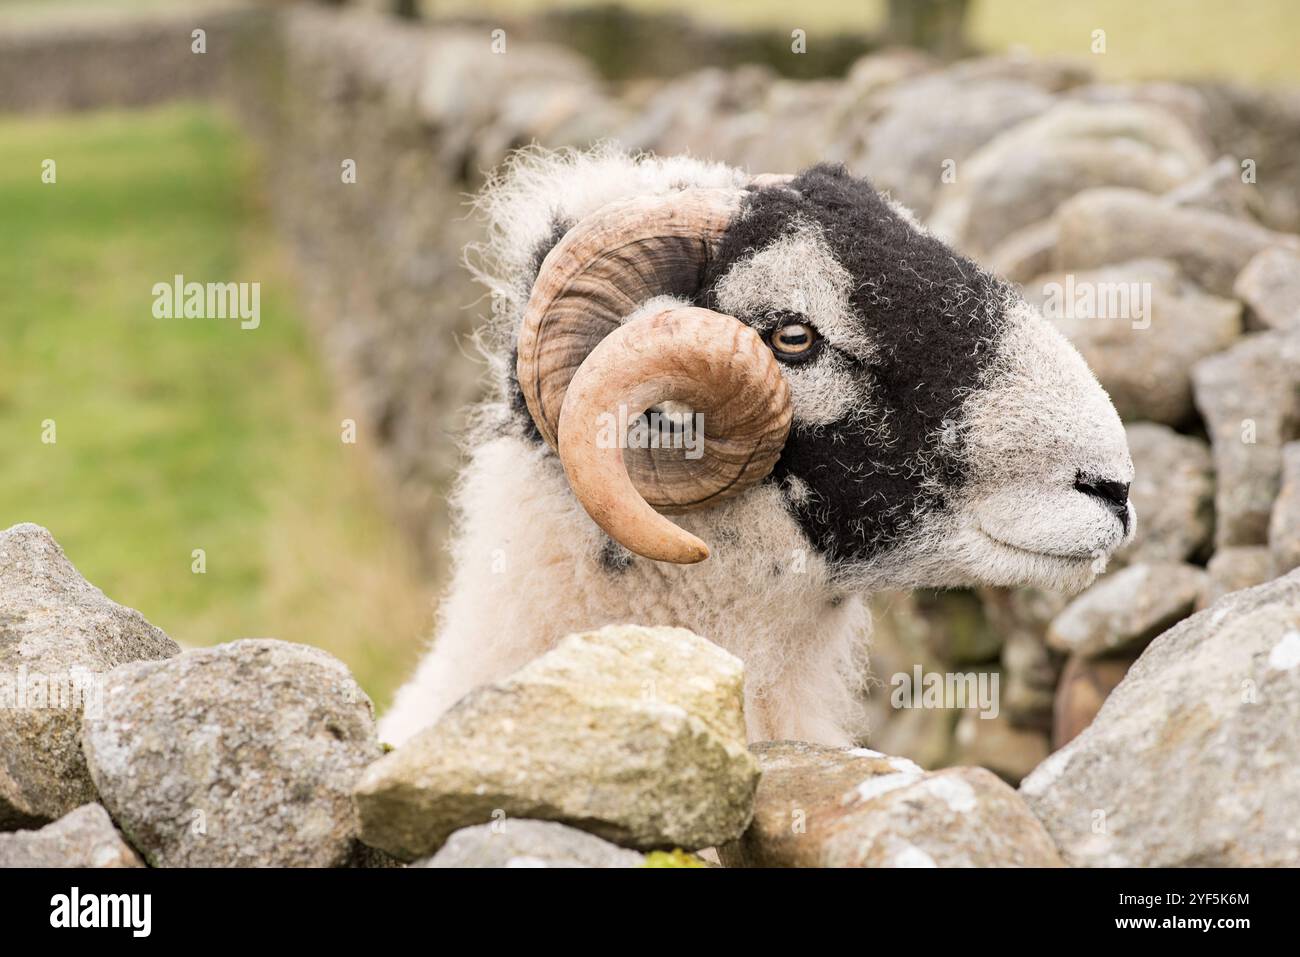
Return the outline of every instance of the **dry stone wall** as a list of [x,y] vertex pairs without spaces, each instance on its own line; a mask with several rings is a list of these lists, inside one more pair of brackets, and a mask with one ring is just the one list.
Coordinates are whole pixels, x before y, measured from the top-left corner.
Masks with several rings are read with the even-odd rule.
[[[1122,408],[1137,466],[1138,539],[1116,561],[1124,569],[1076,598],[1027,590],[900,596],[880,605],[873,668],[882,681],[921,662],[927,671],[979,670],[1000,675],[1004,707],[995,721],[946,711],[898,712],[877,692],[872,746],[929,765],[981,762],[1013,783],[1084,729],[1154,636],[1228,593],[1275,580],[1295,567],[1300,473],[1300,344],[1295,280],[1300,222],[1300,92],[1251,90],[1220,83],[1101,84],[1080,64],[1014,56],[977,58],[946,66],[908,50],[868,54],[837,79],[792,80],[765,66],[707,67],[670,79],[616,84],[564,47],[513,41],[498,55],[482,25],[433,27],[310,7],[229,15],[212,22],[203,75],[194,74],[186,22],[133,35],[105,33],[92,63],[107,76],[127,60],[141,60],[130,89],[94,86],[48,66],[78,58],[85,36],[0,39],[0,108],[15,110],[142,104],[175,95],[220,95],[261,147],[263,185],[297,263],[312,324],[384,462],[407,526],[435,567],[446,537],[445,493],[457,465],[464,410],[481,389],[471,334],[490,306],[460,264],[461,250],[479,234],[465,199],[512,149],[533,142],[556,148],[612,139],[634,149],[692,153],[764,172],[791,171],[818,161],[841,162],[892,193],[956,246],[1015,281],[1043,306],[1071,282],[1095,289],[1131,284],[1150,293],[1149,310],[1137,319],[1063,315],[1060,324]],[[1078,738],[1073,766],[1087,767],[1086,748],[1113,747],[1109,732]]]

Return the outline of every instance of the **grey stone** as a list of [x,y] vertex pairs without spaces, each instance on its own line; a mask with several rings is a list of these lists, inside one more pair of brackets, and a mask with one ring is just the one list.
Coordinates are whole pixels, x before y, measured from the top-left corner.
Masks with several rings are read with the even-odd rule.
[[1271,510],[1280,487],[1283,444],[1300,434],[1300,333],[1275,333],[1251,334],[1228,351],[1201,361],[1192,370],[1195,398],[1211,438],[1216,475],[1216,547],[1266,544]]
[[1152,81],[1133,83],[1109,83],[1099,82],[1076,86],[1064,92],[1066,98],[1092,104],[1119,105],[1142,105],[1158,107],[1177,119],[1200,140],[1209,143],[1209,137],[1204,133],[1209,119],[1207,105],[1199,92],[1182,83]]
[[1114,567],[1145,561],[1183,561],[1200,555],[1214,535],[1214,480],[1210,449],[1204,441],[1177,433],[1165,426],[1147,422],[1135,422],[1126,426],[1129,447],[1135,468],[1135,478],[1129,491],[1138,517],[1134,540],[1114,557]]
[[871,677],[866,698],[868,732],[866,742],[872,749],[911,760],[927,768],[941,765],[950,752],[953,729],[958,716],[956,710],[939,708],[898,708],[893,699],[893,677],[902,674],[910,677],[918,665],[925,674],[944,672],[949,667],[934,655],[930,631],[932,626],[941,630],[943,625],[920,612],[916,592],[881,591],[871,596],[872,634],[870,662]]
[[152,866],[340,866],[350,861],[358,828],[350,794],[362,770],[380,755],[371,703],[341,662],[317,648],[271,640],[243,640],[187,653],[171,661],[124,666],[109,674],[102,718],[85,720],[82,738],[90,771],[103,801],[130,840]]
[[136,853],[125,843],[108,814],[101,805],[93,803],[80,807],[41,829],[0,834],[0,868],[137,868],[145,866]]
[[759,172],[786,173],[802,170],[819,162],[845,161],[848,149],[838,146],[843,125],[854,126],[854,117],[846,114],[841,105],[844,93],[842,85],[834,81],[800,81],[778,80],[769,88],[759,116],[751,114],[734,117],[729,122],[729,147],[713,154],[743,168]]
[[1108,698],[1091,726],[1027,777],[1020,790],[1070,865],[1184,867],[1300,866],[1300,842],[1296,838],[1296,809],[1300,804],[1300,584],[1300,571],[1284,578],[1230,595],[1155,639]]
[[1181,85],[1195,90],[1207,105],[1205,131],[1220,152],[1230,152],[1241,159],[1238,176],[1249,174],[1246,187],[1255,197],[1259,220],[1272,228],[1290,232],[1300,232],[1300,165],[1295,164],[1295,145],[1300,139],[1300,96],[1294,87],[1280,86],[1269,88],[1226,81],[1207,80],[1189,80]]
[[1250,219],[1258,205],[1257,194],[1253,188],[1242,182],[1240,162],[1233,156],[1222,156],[1196,176],[1165,193],[1162,199],[1170,204],[1202,209],[1240,219]]
[[1027,84],[1053,94],[1072,92],[1092,80],[1092,72],[1075,58],[1067,57],[1034,56],[1022,50],[1013,50],[1008,52],[959,60],[947,68],[944,75],[949,82],[956,84],[975,84],[993,81],[1013,81]]
[[996,134],[1046,110],[1053,102],[1051,94],[1025,80],[996,78],[978,79],[948,70],[895,84],[883,93],[880,116],[870,129],[864,154],[854,166],[924,219],[943,186],[941,178],[947,159],[960,164]]
[[1231,546],[1217,550],[1206,565],[1209,582],[1197,605],[1198,611],[1211,605],[1226,594],[1265,583],[1277,577],[1273,556],[1266,546]]
[[1282,469],[1280,491],[1273,505],[1269,527],[1269,545],[1275,573],[1282,574],[1300,566],[1300,442],[1291,442],[1282,448]]
[[644,866],[644,855],[618,846],[581,830],[554,822],[514,818],[460,829],[452,834],[436,854],[414,863],[413,867],[438,868],[633,868]]
[[1076,346],[1111,397],[1120,416],[1126,420],[1145,420],[1174,425],[1186,420],[1194,411],[1190,369],[1196,361],[1228,349],[1242,334],[1241,306],[1237,301],[1209,295],[1182,277],[1172,262],[1161,260],[1140,260],[1089,270],[1041,275],[1025,285],[1024,294]]
[[953,765],[982,767],[993,772],[1013,787],[1044,760],[1050,752],[1048,735],[1043,731],[1016,725],[1006,711],[986,715],[974,708],[964,710],[958,720],[954,736],[954,747],[948,763]]
[[501,816],[550,819],[577,826],[619,844],[645,849],[681,847],[692,851],[736,837],[749,821],[758,770],[746,747],[740,660],[687,630],[624,625],[566,637],[552,650],[506,679],[471,692],[436,723],[367,769],[355,792],[365,842],[409,861],[435,852],[453,831]]
[[692,148],[698,154],[724,158],[740,133],[735,121],[743,123],[747,115],[752,129],[753,119],[759,115],[775,76],[769,68],[751,65],[732,71],[709,68],[672,80],[658,89],[642,103],[615,138],[630,149],[653,149],[666,155]]
[[1144,258],[1172,259],[1185,275],[1192,276],[1206,289],[1221,296],[1231,296],[1237,275],[1255,254],[1273,245],[1297,246],[1296,238],[1267,229],[1254,223],[1201,209],[1178,206],[1143,191],[1107,187],[1083,191],[1062,204],[1055,215],[1059,230],[1056,258],[1057,269],[1087,269]]
[[1047,834],[1008,785],[983,768],[954,768],[927,773],[912,762],[865,749],[840,749],[799,742],[768,742],[752,747],[763,770],[752,823],[739,840],[719,848],[720,859],[726,866],[866,867],[921,867],[1060,866],[1060,859]]
[[957,665],[977,664],[997,660],[1005,634],[990,624],[979,598],[974,592],[954,589],[946,590],[922,589],[893,596],[890,609],[896,620],[903,615],[907,615],[906,625],[898,621],[899,627],[908,627],[936,659]]
[[443,130],[458,128],[469,130],[489,126],[500,112],[504,98],[513,89],[523,86],[550,91],[573,88],[597,90],[600,84],[591,65],[579,56],[561,47],[541,44],[520,44],[507,55],[484,58],[484,40],[467,32],[446,31],[431,37],[415,88],[414,104],[417,115],[433,127]]
[[180,647],[137,612],[112,601],[79,574],[48,531],[34,524],[18,524],[0,533],[0,830],[46,823],[94,800],[96,792],[86,768],[79,739],[83,709],[96,710],[102,703],[103,673],[125,662],[165,658],[179,653]]
[[1054,259],[1058,233],[1054,219],[1046,219],[1014,231],[1001,240],[987,255],[984,261],[992,271],[1015,283],[1022,284],[1050,271]]
[[1188,180],[1207,166],[1207,158],[1197,140],[1174,116],[1159,107],[1138,103],[1089,103],[1066,100],[993,138],[960,164],[955,182],[938,191],[928,224],[934,232],[980,259],[1016,230],[1047,220],[1062,202],[1085,189],[1106,186],[1128,187],[1160,193]]
[[1047,647],[1042,634],[1034,635],[1018,632],[1009,636],[1004,646],[1002,658],[1002,706],[1011,722],[1019,727],[1044,731],[1051,726],[1056,684],[1061,668],[1060,656]]
[[1192,565],[1171,562],[1136,563],[1100,580],[1072,601],[1053,621],[1047,633],[1047,644],[1058,651],[1089,657],[1136,650],[1172,625],[1191,614],[1208,578],[1204,570]]
[[1282,247],[1269,247],[1256,254],[1244,267],[1234,283],[1234,294],[1246,304],[1252,326],[1265,329],[1300,330],[1300,252]]
[[1061,593],[1035,588],[982,588],[979,593],[990,621],[1007,635],[1001,658],[1001,688],[1002,706],[1014,726],[1047,732],[1051,727],[1054,695],[1061,668],[1061,656],[1046,647],[1045,636],[1048,625],[1068,605],[1069,597]]
[[[916,762],[920,766],[928,768],[942,766],[952,749],[952,741],[958,714],[955,709],[931,708],[885,710],[884,717],[871,723],[864,743],[875,749],[883,749]],[[889,697],[887,688],[880,693],[880,700],[887,705]]]
[[1007,588],[985,587],[977,590],[992,626],[1011,635],[1019,633],[1041,639],[1050,623],[1068,604],[1071,596],[1064,593],[1035,587]]
[[1132,654],[1118,657],[1100,658],[1070,657],[1063,668],[1054,703],[1053,724],[1051,743],[1052,750],[1059,749],[1071,741],[1093,721],[1107,697],[1124,677],[1135,658]]
[[934,70],[938,61],[924,52],[904,47],[894,47],[871,52],[861,57],[852,64],[845,77],[845,85],[859,94],[875,93],[897,83]]

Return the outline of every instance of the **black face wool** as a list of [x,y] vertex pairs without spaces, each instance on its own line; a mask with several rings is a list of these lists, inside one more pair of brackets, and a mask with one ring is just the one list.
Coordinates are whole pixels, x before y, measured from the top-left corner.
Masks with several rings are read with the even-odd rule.
[[552,221],[549,234],[534,249],[531,260],[529,278],[530,287],[537,279],[544,261],[551,251],[563,238],[568,231],[574,224],[557,218]]
[[[512,350],[506,386],[506,397],[514,417],[519,424],[525,438],[539,444],[544,440],[527,407],[527,403],[519,383],[516,372],[518,356],[517,348]],[[557,218],[552,221],[548,235],[534,249],[531,258],[528,279],[530,287],[535,283],[545,259],[551,251],[561,240],[573,224]]]
[[[854,279],[849,305],[875,348],[871,362],[840,353],[869,382],[868,409],[856,410],[840,422],[805,430],[795,424],[770,479],[785,487],[795,516],[814,547],[833,562],[863,561],[895,545],[919,518],[944,506],[945,496],[965,481],[958,423],[962,401],[978,384],[993,355],[1001,323],[1006,286],[937,240],[918,232],[863,179],[850,176],[842,166],[825,164],[807,169],[785,188],[763,188],[750,194],[707,269],[695,303],[716,310],[716,284],[733,266],[789,232],[796,222],[816,223],[840,266]],[[541,442],[515,379],[512,356],[508,398],[527,435]],[[570,225],[558,222],[534,254],[534,274]],[[772,317],[742,315],[735,318],[755,325]],[[800,479],[809,494],[793,493]]]
[[[817,224],[834,255],[854,281],[849,305],[877,350],[868,364],[844,355],[868,380],[869,417],[858,410],[848,419],[812,430],[793,429],[771,479],[801,478],[812,494],[790,496],[795,514],[814,546],[833,561],[862,561],[890,547],[923,514],[943,507],[945,494],[965,481],[957,423],[964,396],[979,385],[999,330],[1004,286],[937,240],[915,231],[865,180],[851,177],[842,166],[819,165],[804,172],[786,188],[755,191],[727,234],[708,273],[700,303],[710,305],[718,281],[734,265],[788,232],[796,219]],[[888,439],[863,423],[887,423]],[[737,316],[751,324],[763,317]]]

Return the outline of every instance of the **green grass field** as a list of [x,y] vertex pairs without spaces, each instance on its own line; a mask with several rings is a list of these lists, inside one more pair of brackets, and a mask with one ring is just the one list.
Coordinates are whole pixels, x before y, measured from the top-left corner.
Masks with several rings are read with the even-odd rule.
[[[343,657],[380,704],[416,654],[416,639],[430,619],[428,593],[374,486],[364,447],[341,442],[339,410],[294,302],[263,211],[256,207],[252,162],[231,126],[210,109],[191,106],[145,112],[44,119],[0,119],[0,290],[0,527],[28,520],[49,527],[84,575],[114,599],[136,608],[184,645],[201,645],[242,637],[275,637],[318,645]],[[236,321],[154,318],[152,286],[178,273],[197,281],[261,282],[261,327],[242,331]],[[43,160],[56,161],[57,183],[41,183]],[[191,572],[194,549],[206,552],[206,574]],[[53,420],[56,442],[43,442],[46,420]]]

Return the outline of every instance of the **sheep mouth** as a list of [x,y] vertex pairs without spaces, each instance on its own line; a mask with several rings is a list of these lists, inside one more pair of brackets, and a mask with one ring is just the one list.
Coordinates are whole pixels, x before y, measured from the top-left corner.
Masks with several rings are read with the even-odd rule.
[[[1057,551],[1032,549],[1013,544],[997,537],[980,527],[979,532],[982,536],[996,547],[1007,550],[1022,556],[1027,556],[1040,559],[1045,558],[1079,565],[1090,564],[1100,556],[1097,552],[1061,552]],[[1108,550],[1100,554],[1109,554]]]

